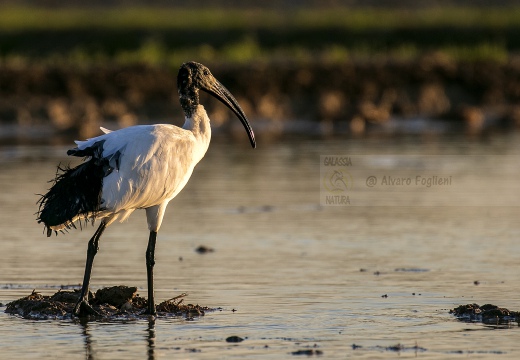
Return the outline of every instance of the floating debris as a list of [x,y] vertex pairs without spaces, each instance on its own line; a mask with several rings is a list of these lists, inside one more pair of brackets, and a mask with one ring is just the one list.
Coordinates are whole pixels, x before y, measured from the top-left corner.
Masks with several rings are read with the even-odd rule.
[[474,304],[461,305],[449,311],[449,313],[457,317],[459,320],[475,322],[492,323],[500,323],[519,322],[520,312],[515,311],[511,311],[505,308],[501,308],[495,305],[487,304],[480,306],[474,303]]
[[[5,313],[21,316],[22,318],[35,320],[60,319],[70,318],[71,314],[80,294],[80,290],[61,290],[50,296],[45,296],[33,290],[32,294],[7,304]],[[133,318],[141,316],[149,316],[143,314],[147,307],[147,300],[137,295],[137,287],[130,287],[122,285],[99,289],[95,294],[89,292],[89,304],[101,315],[101,319],[128,318]],[[184,297],[188,295],[184,293],[156,305],[157,316],[182,316],[191,321],[195,317],[204,316],[206,311],[217,310],[204,306],[189,304],[184,304]],[[91,317],[95,319],[100,317]]]
[[390,351],[394,351],[399,352],[405,350],[406,348],[405,346],[399,343],[398,344],[386,347],[386,350]]
[[408,347],[403,344],[399,343],[398,344],[390,346],[385,347],[384,350],[388,351],[401,352],[407,352],[412,351],[417,353],[418,352],[422,352],[427,351],[425,348],[418,346],[417,342],[414,346]]
[[428,272],[431,270],[424,268],[395,268],[394,271],[397,272],[410,272],[415,273]]
[[375,345],[377,346],[370,346],[366,347],[358,344],[352,344],[352,350],[363,351],[374,351],[374,350],[382,352],[395,352],[399,353],[406,352],[415,352],[413,353],[425,352],[428,350],[420,346],[416,342],[414,346],[407,346],[403,344],[399,343],[394,345],[386,346]]

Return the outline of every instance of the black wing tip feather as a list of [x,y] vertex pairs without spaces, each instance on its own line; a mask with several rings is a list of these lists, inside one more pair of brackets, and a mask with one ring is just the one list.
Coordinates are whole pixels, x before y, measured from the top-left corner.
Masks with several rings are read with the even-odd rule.
[[71,156],[84,157],[89,157],[102,158],[104,140],[100,140],[95,142],[92,146],[84,148],[85,149],[79,149],[78,147],[71,149],[67,151],[67,155]]
[[[54,231],[55,235],[59,233],[66,233],[71,229],[77,229],[76,223],[70,220],[66,223],[62,224],[64,227],[58,230],[54,230],[50,227],[44,223],[44,233],[46,233],[46,237],[50,237]],[[90,218],[86,218],[77,220],[78,225],[79,223],[80,230],[83,230],[83,227],[86,227],[88,223],[91,223],[93,227],[96,219],[95,215]],[[39,224],[43,222],[44,221],[37,219]]]

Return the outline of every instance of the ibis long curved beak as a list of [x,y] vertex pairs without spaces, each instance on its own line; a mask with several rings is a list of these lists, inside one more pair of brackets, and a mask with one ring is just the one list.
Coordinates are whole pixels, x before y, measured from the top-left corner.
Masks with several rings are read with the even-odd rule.
[[208,86],[201,87],[201,89],[212,95],[233,111],[242,123],[247,132],[251,144],[253,148],[256,148],[256,143],[254,133],[251,127],[245,114],[239,105],[237,101],[233,96],[220,82],[213,78],[211,82]]

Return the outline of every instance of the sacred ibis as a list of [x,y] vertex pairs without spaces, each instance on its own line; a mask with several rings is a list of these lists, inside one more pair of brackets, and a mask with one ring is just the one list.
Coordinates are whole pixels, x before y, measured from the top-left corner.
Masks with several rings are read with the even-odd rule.
[[66,154],[85,158],[84,162],[73,168],[59,166],[53,185],[39,201],[38,222],[44,224],[48,236],[55,232],[76,227],[74,222],[101,220],[100,225],[88,243],[85,271],[80,296],[73,312],[76,316],[97,313],[88,303],[89,285],[93,261],[98,249],[99,240],[107,226],[116,220],[124,221],[135,209],[145,209],[149,233],[146,255],[148,302],[146,313],[155,314],[153,279],[154,255],[157,235],[168,203],[181,191],[188,181],[196,165],[204,156],[209,146],[211,134],[210,120],[203,106],[199,104],[199,89],[211,94],[232,110],[244,125],[253,149],[256,145],[253,131],[245,114],[232,94],[218,81],[204,65],[194,62],[187,62],[180,67],[177,79],[179,98],[186,119],[182,128],[170,124],[140,125],[113,131],[100,128],[106,134],[83,141],[76,141],[77,147],[70,150]]

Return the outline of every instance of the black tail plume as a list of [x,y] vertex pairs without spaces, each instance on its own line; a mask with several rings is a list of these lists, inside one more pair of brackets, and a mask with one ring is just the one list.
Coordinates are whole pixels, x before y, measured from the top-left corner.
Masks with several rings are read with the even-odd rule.
[[87,222],[91,218],[95,218],[96,213],[102,210],[101,205],[101,197],[103,178],[106,174],[106,169],[109,160],[92,158],[90,160],[83,163],[74,168],[58,166],[55,179],[51,181],[53,185],[45,195],[42,195],[38,202],[39,208],[37,215],[37,219],[38,223],[43,223],[47,229],[47,236],[50,236],[52,232],[51,227],[62,225],[67,229],[73,227],[73,221],[79,217],[83,217]]

